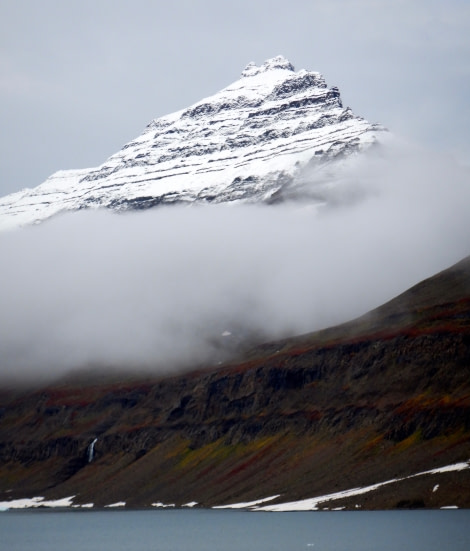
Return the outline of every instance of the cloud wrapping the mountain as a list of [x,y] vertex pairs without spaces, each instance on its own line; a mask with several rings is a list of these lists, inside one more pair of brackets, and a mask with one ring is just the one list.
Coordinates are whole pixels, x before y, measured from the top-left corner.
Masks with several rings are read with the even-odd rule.
[[241,204],[159,208],[149,211],[117,215],[103,210],[66,214],[36,226],[1,235],[2,281],[0,289],[0,367],[3,378],[31,378],[60,375],[73,368],[92,366],[114,366],[132,369],[145,368],[157,372],[223,360],[225,344],[230,347],[250,335],[267,340],[317,329],[356,317],[470,253],[469,172],[448,160],[395,141],[366,155],[353,157],[338,166],[317,168],[303,174],[293,201],[275,206]]

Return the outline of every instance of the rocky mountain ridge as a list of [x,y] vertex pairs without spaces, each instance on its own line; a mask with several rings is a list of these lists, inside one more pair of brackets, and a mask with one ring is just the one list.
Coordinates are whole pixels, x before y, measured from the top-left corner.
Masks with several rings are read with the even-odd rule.
[[470,460],[470,257],[447,270],[419,284],[371,313],[351,322],[319,332],[259,346],[246,355],[222,367],[156,379],[103,381],[89,374],[34,390],[4,389],[0,394],[0,501],[39,495],[52,500],[74,495],[74,504],[93,503],[98,506],[121,501],[128,507],[145,507],[157,502],[181,505],[196,501],[201,507],[243,502],[279,495],[272,504],[321,496],[393,479],[398,480],[359,497],[336,499],[333,506],[369,508],[470,506],[470,469],[415,475]]
[[153,120],[140,136],[128,143],[97,168],[58,171],[36,188],[23,190],[0,199],[0,228],[6,229],[39,222],[61,212],[89,208],[109,208],[117,211],[150,208],[161,204],[248,201],[279,201],[286,190],[308,169],[320,170],[331,161],[370,146],[384,129],[353,114],[350,108],[343,108],[338,87],[328,88],[322,74],[303,70],[296,72],[291,63],[281,55],[258,66],[251,62],[242,73],[241,78],[217,93],[175,113]]

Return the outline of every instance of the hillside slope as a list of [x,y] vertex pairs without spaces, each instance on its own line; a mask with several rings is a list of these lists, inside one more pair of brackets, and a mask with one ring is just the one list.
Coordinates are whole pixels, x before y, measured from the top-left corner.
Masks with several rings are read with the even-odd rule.
[[[279,494],[278,502],[309,498],[407,476],[470,459],[470,256],[454,266],[426,280],[371,313],[349,323],[312,334],[260,346],[230,365],[159,379],[107,381],[88,376],[33,390],[5,390],[1,393],[0,442],[0,501],[39,495],[54,498],[75,495],[74,503],[94,503],[96,507],[124,500],[128,507],[144,507],[156,502],[183,504],[195,501],[204,506],[250,501]],[[373,508],[470,506],[470,469],[424,475],[391,484],[359,496],[324,503],[325,507]],[[89,445],[96,439],[91,458]]]

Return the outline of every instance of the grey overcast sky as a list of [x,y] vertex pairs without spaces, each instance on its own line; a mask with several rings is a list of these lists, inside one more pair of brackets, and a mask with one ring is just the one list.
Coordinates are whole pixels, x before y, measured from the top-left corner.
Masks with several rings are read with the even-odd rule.
[[370,121],[382,123],[396,133],[435,150],[448,152],[467,163],[470,158],[470,6],[469,0],[174,0],[0,0],[0,195],[42,183],[54,170],[97,166],[128,141],[137,136],[152,119],[190,105],[236,80],[248,61],[260,62],[282,53],[297,67],[322,72],[329,86],[338,85],[345,105]]

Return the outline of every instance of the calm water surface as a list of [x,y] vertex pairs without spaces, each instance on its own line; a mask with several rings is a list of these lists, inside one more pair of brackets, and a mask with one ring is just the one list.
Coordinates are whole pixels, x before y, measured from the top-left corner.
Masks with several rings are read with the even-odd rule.
[[41,511],[12,511],[0,513],[0,550],[11,551],[122,551],[241,551],[245,550],[262,551],[399,551],[470,551],[470,510],[427,511],[254,513],[238,511],[183,510],[153,511],[97,511],[63,512]]

